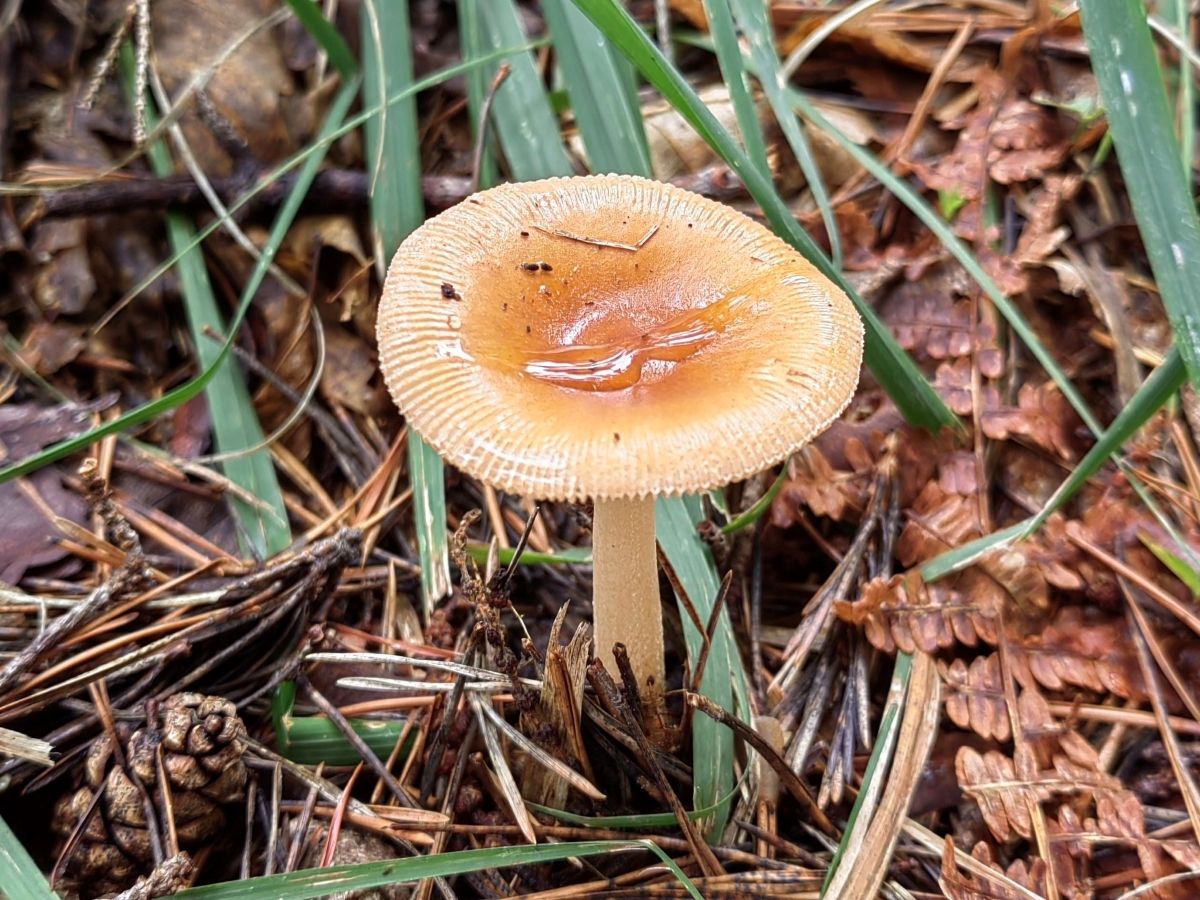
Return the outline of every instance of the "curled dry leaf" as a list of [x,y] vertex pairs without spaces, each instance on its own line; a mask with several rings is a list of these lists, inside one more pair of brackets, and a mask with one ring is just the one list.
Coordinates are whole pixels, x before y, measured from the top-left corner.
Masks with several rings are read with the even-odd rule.
[[[1082,690],[1142,702],[1147,697],[1137,660],[1131,648],[1124,619],[1074,606],[1063,607],[1038,633],[1022,635],[1019,628],[1009,628],[1007,650],[1015,682],[1026,690],[1023,698],[1039,687],[1052,691],[1075,692]],[[960,658],[943,665],[940,673],[950,690],[946,696],[946,713],[955,724],[983,736],[1002,741],[1010,738],[1008,715],[1003,695],[998,654],[988,654],[966,662]],[[1178,642],[1167,640],[1168,653],[1175,649],[1185,678],[1196,678],[1200,673],[1187,664],[1189,657],[1179,652]],[[1025,728],[1037,728],[1049,720],[1032,717],[1027,709],[1020,718]],[[1167,695],[1168,707],[1179,712],[1182,705],[1172,692]]]
[[865,480],[852,478],[853,473],[836,471],[820,448],[815,444],[804,448],[794,456],[789,467],[789,477],[772,506],[772,523],[778,527],[788,527],[797,521],[799,507],[807,507],[813,514],[841,521],[854,517],[864,509],[867,500]]
[[[838,64],[848,59],[857,64],[867,59],[877,63],[881,60],[919,72],[931,73],[938,62],[942,45],[930,43],[908,33],[881,26],[870,14],[858,16],[840,25],[822,44],[821,53],[826,56],[833,56]],[[781,53],[788,54],[806,39],[810,33],[825,23],[836,10],[829,8],[819,8],[807,3],[777,3],[772,4],[777,25],[789,29],[779,42]],[[961,57],[952,65],[946,77],[952,81],[971,81],[977,66],[969,58]],[[879,83],[878,69],[872,66],[869,79],[872,89],[876,91],[887,88]]]
[[45,376],[53,374],[76,359],[86,346],[82,328],[58,323],[38,322],[27,331],[22,340],[20,355],[24,362],[40,375]]
[[[698,172],[717,162],[716,154],[673,107],[664,102],[643,107],[642,113],[654,176],[665,181],[680,176]],[[723,126],[732,133],[738,133],[737,116],[725,84],[718,83],[698,89],[699,97]],[[582,141],[578,137],[571,145],[578,151],[582,151]],[[701,6],[700,0],[696,0],[696,6]]]
[[[1019,390],[1017,406],[1002,403],[997,388],[985,382],[979,386],[980,423],[984,435],[993,440],[1020,440],[1029,445],[1051,453],[1064,460],[1076,460],[1080,454],[1082,424],[1074,410],[1053,382],[1047,381],[1039,385],[1023,384]],[[967,357],[938,365],[933,381],[934,387],[954,412],[963,416],[972,416],[975,410],[975,392],[971,362]]]
[[326,326],[326,365],[322,374],[320,392],[330,402],[355,411],[365,416],[380,416],[389,406],[383,387],[378,381],[378,369],[374,352],[362,338],[339,325],[331,324]]
[[40,309],[50,315],[75,315],[83,312],[97,292],[97,282],[89,256],[87,223],[79,219],[65,220],[49,220],[37,223],[30,249],[38,264],[31,284],[32,294]]
[[1099,834],[1109,837],[1123,839],[1136,847],[1139,861],[1147,877],[1153,880],[1168,874],[1163,849],[1147,837],[1141,800],[1130,791],[1117,791],[1097,798],[1095,822],[1089,822]]
[[908,520],[899,537],[896,547],[896,557],[904,566],[913,566],[980,536],[979,507],[976,497],[947,493],[938,482],[930,481],[913,503],[908,515]]
[[1025,226],[1021,233],[1014,256],[1023,266],[1044,264],[1071,234],[1069,228],[1061,223],[1062,209],[1078,192],[1082,179],[1075,175],[1047,175],[1040,184],[1026,197],[1023,207]]
[[956,757],[956,771],[960,785],[967,794],[975,799],[989,829],[998,840],[1006,841],[1015,835],[1028,839],[1032,836],[1032,811],[1035,805],[1051,796],[1050,786],[1030,783],[1034,772],[1027,766],[1019,767],[1014,758],[993,749],[982,753],[968,746],[963,746]]
[[[933,386],[952,411],[961,416],[967,417],[973,414],[975,406],[972,363],[967,357],[939,364],[933,376]],[[985,382],[979,386],[980,410],[994,409],[1000,406],[1000,394],[993,385]]]
[[[1036,690],[1024,690],[1017,703],[1023,740],[1018,742],[1012,758],[994,750],[982,753],[970,746],[963,746],[956,757],[956,769],[962,789],[976,800],[984,820],[997,840],[1008,841],[1014,836],[1031,839],[1035,804],[1053,804],[1057,813],[1057,822],[1046,816],[1051,832],[1068,835],[1095,831],[1136,841],[1146,838],[1139,800],[1122,786],[1120,779],[1107,773],[1096,749],[1077,732],[1052,718],[1046,702]],[[1056,872],[1060,865],[1068,869],[1090,852],[1088,841],[1062,840],[1063,856],[1055,858]],[[1100,826],[1078,817],[1088,804],[1094,804]],[[1148,856],[1141,861],[1148,871],[1158,868],[1156,861]]]

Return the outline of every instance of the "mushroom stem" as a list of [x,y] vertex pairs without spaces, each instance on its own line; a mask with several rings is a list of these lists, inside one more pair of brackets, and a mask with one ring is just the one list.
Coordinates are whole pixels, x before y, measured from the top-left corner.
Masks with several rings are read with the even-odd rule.
[[611,648],[618,642],[625,644],[644,704],[663,695],[665,672],[662,616],[659,593],[655,527],[655,504],[653,496],[640,499],[595,500],[593,523],[593,616],[598,656],[615,679],[620,679]]

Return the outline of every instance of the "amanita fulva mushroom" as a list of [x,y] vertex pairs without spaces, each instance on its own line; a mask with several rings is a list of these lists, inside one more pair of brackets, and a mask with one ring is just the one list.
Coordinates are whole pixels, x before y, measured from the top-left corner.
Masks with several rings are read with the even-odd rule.
[[413,428],[456,467],[504,491],[539,499],[593,502],[594,621],[597,653],[615,677],[612,646],[625,643],[644,698],[663,695],[664,653],[654,525],[654,498],[721,487],[782,460],[828,426],[849,402],[859,379],[863,326],[849,299],[791,247],[745,215],[670,185],[614,174],[508,184],[481,192],[423,224],[398,249],[385,280],[377,327],[381,367],[393,397]]

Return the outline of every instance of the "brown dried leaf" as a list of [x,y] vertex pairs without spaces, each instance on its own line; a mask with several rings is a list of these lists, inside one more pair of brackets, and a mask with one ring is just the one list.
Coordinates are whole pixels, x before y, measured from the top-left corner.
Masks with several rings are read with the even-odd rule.
[[1042,264],[1053,254],[1070,235],[1070,229],[1060,223],[1062,206],[1075,197],[1083,180],[1077,175],[1046,175],[1041,186],[1030,193],[1022,206],[1026,221],[1013,256],[1023,266]]
[[[59,470],[48,466],[23,479],[0,484],[0,582],[17,584],[29,568],[59,562],[68,555],[55,539],[59,536],[54,524],[55,516],[81,524],[86,520],[86,506],[79,495],[66,489]],[[15,461],[26,457],[57,441],[82,432],[89,426],[93,415],[111,406],[118,398],[114,392],[88,404],[65,404],[54,407],[12,403],[0,405],[0,460]]]
[[1022,776],[1032,774],[1027,772],[1019,775],[1014,759],[996,751],[988,751],[982,754],[968,746],[963,746],[956,757],[956,770],[961,788],[976,800],[986,824],[999,841],[1007,841],[1015,834],[1026,839],[1032,838],[1032,812],[1034,805],[1052,796],[1047,787],[1028,783]]
[[[709,146],[670,104],[663,102],[645,106],[642,111],[651,158],[652,170],[656,179],[665,180],[698,172],[714,164],[718,158]],[[701,87],[698,91],[701,100],[726,129],[734,133],[738,130],[736,114],[726,86],[722,83]]]
[[948,688],[944,693],[946,714],[959,728],[969,729],[983,737],[1006,743],[1011,736],[1011,724],[1004,694],[998,653],[974,658],[969,666],[961,659],[956,659],[948,665],[940,664],[939,671]]
[[1065,159],[1070,147],[1069,138],[1062,133],[1056,117],[1051,111],[1009,91],[1004,78],[993,70],[980,73],[978,83],[978,103],[961,121],[945,123],[947,128],[961,127],[955,149],[932,162],[912,161],[912,168],[930,189],[952,193],[971,201],[981,199],[983,188],[988,179],[1003,184],[1040,179],[1045,172],[1054,170]]
[[798,520],[797,510],[806,506],[814,515],[827,516],[839,522],[847,518],[849,513],[858,514],[865,507],[866,497],[864,487],[848,473],[835,470],[818,445],[809,445],[793,456],[788,478],[772,506],[772,523],[778,527],[789,527]]
[[1003,602],[1003,593],[991,579],[974,572],[967,572],[951,587],[942,581],[928,586],[914,570],[888,579],[876,578],[863,587],[860,599],[852,602],[836,601],[835,612],[843,620],[865,628],[865,635],[872,645],[889,653],[897,649],[912,653],[917,649],[933,653],[960,643],[974,647],[980,640],[993,644],[998,638],[997,628],[999,604]]
[[[883,27],[871,21],[871,15],[863,15],[844,22],[824,40],[822,47],[822,55],[834,55],[860,61],[865,59],[877,64],[881,59],[919,72],[931,72],[936,64],[940,55],[941,45],[922,41],[907,33]],[[792,26],[780,42],[781,53],[788,54],[812,32],[826,22],[832,13],[828,10],[815,8],[805,4],[801,10],[796,10],[794,14],[780,16],[781,23]],[[960,57],[950,68],[947,77],[955,81],[970,81],[977,67],[970,58]],[[879,78],[878,69],[871,67],[872,82],[887,81]]]
[[980,315],[978,304],[970,298],[974,292],[972,284],[962,267],[945,263],[923,274],[919,281],[904,281],[893,290],[881,307],[881,313],[901,345],[922,360],[944,361],[977,355],[981,373],[987,378],[998,378],[1003,372],[1003,355],[998,343],[995,325],[986,315]]
[[82,328],[57,323],[37,322],[26,332],[22,341],[20,355],[24,362],[39,374],[45,376],[50,375],[72,362],[86,347]]
[[[1156,841],[1147,838],[1141,800],[1130,791],[1118,790],[1097,798],[1095,827],[1100,834],[1123,839],[1134,845],[1144,873],[1149,880],[1155,880],[1168,874],[1171,870],[1164,856],[1164,848]],[[1161,897],[1178,896],[1169,892],[1155,894]]]
[[[971,416],[974,410],[973,377],[972,364],[970,358],[961,358],[950,362],[942,363],[935,371],[933,382],[934,387],[953,412],[963,416]],[[1000,396],[994,385],[984,382],[980,389],[980,409],[986,411],[1000,406]]]
[[1078,432],[1081,427],[1080,420],[1057,386],[1048,381],[1036,387],[1028,383],[1022,385],[1018,395],[1018,406],[985,410],[981,418],[982,430],[989,439],[1002,440],[1018,436],[1068,461],[1076,459],[1079,454]]
[[1021,611],[1044,611],[1050,608],[1049,586],[1040,568],[1031,563],[1023,545],[989,551],[979,560],[978,567],[1007,592],[1017,603]]
[[996,182],[1006,184],[1029,180],[1039,180],[1044,174],[1057,168],[1065,159],[1070,147],[1068,137],[1062,133],[1058,119],[1051,110],[1021,97],[1012,97],[1002,108],[990,128],[991,146],[988,157],[990,177]]
[[904,566],[913,566],[980,536],[979,507],[976,497],[947,493],[938,482],[930,481],[914,501],[908,513],[908,520],[897,541],[895,555]]
[[[205,88],[205,94],[217,114],[231,127],[236,137],[246,142],[250,155],[261,164],[278,160],[293,144],[286,127],[283,99],[294,91],[294,80],[284,63],[275,32],[268,29],[249,40],[218,69]],[[271,11],[269,0],[254,0],[244,3],[228,3],[217,0],[159,0],[151,6],[156,66],[169,93],[175,95],[190,78],[209,65],[222,47]],[[180,120],[194,154],[208,174],[230,175],[234,164],[211,131],[191,112]]]
[[378,372],[375,353],[362,338],[337,325],[326,325],[326,365],[322,374],[320,392],[329,401],[367,416],[378,416],[390,408],[390,403],[376,377]]
[[87,223],[81,219],[51,219],[36,223],[30,249],[33,256],[39,263],[33,276],[32,289],[33,296],[42,310],[52,314],[76,315],[82,312],[97,292],[97,281],[91,265],[87,241]]
[[1125,619],[1085,607],[1065,606],[1039,632],[1023,636],[1014,642],[1010,659],[1015,680],[1025,688],[1041,686],[1049,690],[1060,691],[1073,687],[1135,700],[1146,700],[1145,688],[1140,669],[1129,639]]

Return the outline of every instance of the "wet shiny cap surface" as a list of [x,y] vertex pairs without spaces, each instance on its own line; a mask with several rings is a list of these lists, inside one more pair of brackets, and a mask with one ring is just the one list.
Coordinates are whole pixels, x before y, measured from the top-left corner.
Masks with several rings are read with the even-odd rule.
[[452,464],[498,489],[541,499],[574,500],[685,493],[724,485],[775,463],[822,431],[848,405],[858,381],[864,333],[850,300],[792,248],[738,211],[671,186],[637,177],[609,175],[508,184],[482,192],[423,224],[397,250],[385,282],[377,326],[381,367],[390,392],[411,426]]

